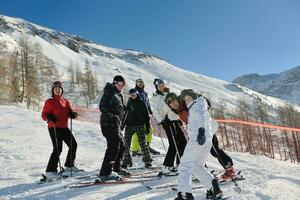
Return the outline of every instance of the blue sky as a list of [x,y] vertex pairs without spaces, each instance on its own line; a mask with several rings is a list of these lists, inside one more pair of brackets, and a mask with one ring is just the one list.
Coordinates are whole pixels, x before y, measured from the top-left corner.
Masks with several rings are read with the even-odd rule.
[[176,66],[199,73],[229,81],[240,75],[251,73],[267,74],[280,72],[293,67],[300,65],[300,1],[295,0],[183,0],[88,0],[0,0],[0,13],[5,15],[23,18],[29,21],[64,32],[82,36],[107,46],[128,49],[133,49],[148,52],[164,58]]

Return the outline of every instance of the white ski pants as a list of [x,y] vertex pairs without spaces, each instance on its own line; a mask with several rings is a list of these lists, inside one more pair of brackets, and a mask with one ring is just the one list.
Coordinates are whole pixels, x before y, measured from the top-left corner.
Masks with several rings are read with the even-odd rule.
[[205,162],[210,152],[212,145],[212,141],[211,139],[207,139],[205,143],[203,145],[199,145],[196,141],[189,140],[185,149],[183,156],[181,157],[180,164],[178,169],[179,173],[178,180],[178,191],[181,192],[185,192],[192,193],[192,175],[194,175],[204,186],[207,190],[211,188],[212,187],[212,183],[213,177],[209,171],[204,167]]

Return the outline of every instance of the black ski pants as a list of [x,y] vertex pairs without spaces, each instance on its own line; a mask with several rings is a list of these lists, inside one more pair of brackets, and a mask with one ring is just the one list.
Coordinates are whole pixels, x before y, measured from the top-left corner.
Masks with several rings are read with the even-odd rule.
[[112,171],[119,172],[120,170],[120,163],[123,157],[125,146],[124,141],[120,128],[116,126],[102,126],[101,129],[103,135],[106,139],[107,143],[107,147],[100,172],[100,176],[109,175]]
[[[53,150],[50,157],[46,171],[47,172],[57,172],[57,166],[59,161],[59,157],[62,151],[63,143],[64,141],[66,144],[69,148],[67,156],[65,163],[65,167],[73,167],[76,156],[77,147],[77,143],[69,128],[55,128],[57,129],[52,128],[48,128],[48,129],[51,139],[53,147]],[[55,131],[56,129],[56,135],[55,133],[54,129]]]
[[212,145],[213,145],[210,151],[211,155],[217,158],[218,158],[219,163],[223,166],[224,170],[228,165],[233,165],[233,162],[230,156],[227,155],[223,150],[219,148],[217,136],[213,135],[212,141]]
[[[163,129],[164,128],[168,139],[169,145],[163,164],[164,166],[168,167],[172,167],[174,166],[175,156],[176,158],[176,164],[178,165],[180,162],[180,158],[183,154],[187,141],[184,135],[184,133],[176,121],[175,122],[171,121],[172,122],[163,125]],[[179,155],[179,157],[178,157],[176,149],[176,147],[177,147]]]

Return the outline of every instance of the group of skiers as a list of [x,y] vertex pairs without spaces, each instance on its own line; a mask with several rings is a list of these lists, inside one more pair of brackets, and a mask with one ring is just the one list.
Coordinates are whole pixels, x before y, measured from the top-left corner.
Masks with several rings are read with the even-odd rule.
[[[119,180],[121,176],[127,176],[131,174],[127,169],[133,166],[131,155],[141,151],[143,161],[146,168],[151,168],[152,159],[150,153],[159,153],[150,147],[153,130],[160,135],[163,130],[166,133],[169,145],[163,162],[162,173],[178,173],[178,191],[176,200],[189,199],[194,199],[192,192],[192,175],[202,182],[207,191],[206,198],[213,199],[221,198],[223,194],[218,185],[218,181],[208,170],[204,165],[209,153],[216,157],[225,170],[224,177],[233,177],[235,173],[232,160],[223,150],[219,149],[216,134],[218,127],[217,122],[211,117],[209,100],[190,89],[186,89],[182,91],[178,97],[175,93],[170,93],[163,80],[158,78],[154,79],[155,93],[152,99],[152,110],[148,96],[144,89],[145,85],[143,80],[140,78],[136,80],[136,87],[129,90],[129,98],[126,105],[124,105],[124,100],[121,93],[127,83],[122,76],[118,75],[113,78],[112,83],[107,83],[103,90],[103,95],[99,104],[99,108],[101,112],[100,121],[101,131],[107,142],[107,147],[100,171],[99,176],[100,180]],[[52,97],[45,102],[42,117],[48,124],[49,132],[53,146],[53,150],[46,171],[46,175],[50,177],[58,174],[57,164],[62,168],[59,158],[62,148],[62,140],[66,143],[69,148],[64,170],[75,172],[79,170],[74,164],[77,146],[76,140],[67,126],[68,118],[75,119],[78,114],[73,111],[68,100],[63,97],[63,88],[61,82],[57,81],[52,84]],[[125,128],[125,137],[123,138],[122,132]],[[131,154],[131,146],[135,148]]]

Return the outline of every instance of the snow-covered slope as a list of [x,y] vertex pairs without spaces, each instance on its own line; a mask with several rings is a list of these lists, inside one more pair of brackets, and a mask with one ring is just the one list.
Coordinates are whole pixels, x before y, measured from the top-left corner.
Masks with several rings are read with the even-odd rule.
[[253,74],[245,75],[237,78],[232,82],[242,85],[260,93],[278,98],[292,102],[300,105],[300,66],[285,71],[278,74],[273,74],[265,75]]
[[24,35],[33,43],[39,43],[42,47],[43,53],[53,60],[63,75],[63,79],[67,81],[68,74],[67,69],[70,62],[76,63],[83,68],[85,59],[89,60],[101,83],[108,81],[110,82],[114,75],[121,74],[126,78],[129,87],[133,87],[136,79],[142,77],[145,81],[146,85],[146,89],[151,95],[154,91],[153,80],[157,77],[161,78],[166,81],[171,90],[178,93],[181,89],[191,88],[210,98],[213,104],[222,101],[226,102],[228,110],[236,109],[238,100],[244,98],[249,105],[254,105],[255,99],[261,99],[266,103],[275,108],[283,105],[287,102],[274,98],[270,98],[266,96],[231,83],[213,78],[190,72],[179,68],[156,56],[141,52],[111,48],[101,45],[80,37],[59,32],[28,22],[22,19],[9,17],[0,15],[0,41],[6,41],[9,50],[13,50],[18,44],[19,38]]
[[[67,179],[62,181],[40,185],[34,182],[40,179],[40,174],[44,172],[49,157],[52,150],[52,146],[48,135],[46,123],[41,120],[40,113],[30,111],[10,106],[0,106],[0,199],[26,199],[30,200],[41,199],[49,200],[58,199],[127,199],[149,199],[153,200],[174,199],[177,193],[170,189],[158,190],[148,190],[140,183],[124,185],[107,186],[103,187],[99,186],[79,189],[69,189],[64,187],[76,181],[73,179]],[[260,156],[255,156],[243,153],[236,153],[228,152],[233,159],[236,167],[241,170],[246,179],[245,181],[238,182],[243,191],[239,194],[233,191],[233,184],[222,185],[221,187],[225,195],[232,195],[231,199],[236,200],[250,199],[253,200],[280,200],[285,199],[294,200],[299,199],[300,193],[300,179],[299,175],[300,167],[299,165],[281,161],[273,160]],[[73,127],[74,133],[78,143],[77,166],[91,173],[98,173],[106,147],[105,138],[100,134],[100,129],[98,124],[74,121]],[[176,183],[176,178],[172,177],[145,183],[151,186],[169,183]],[[210,169],[222,169],[215,158],[209,157],[208,165]],[[199,189],[194,191],[195,199],[204,199],[205,189]],[[163,148],[159,139],[154,136],[153,147],[163,152]],[[162,158],[154,158],[154,162],[157,166],[162,163]],[[66,155],[66,149],[64,149],[61,158],[63,163]],[[136,165],[142,165],[140,158],[135,158]]]

